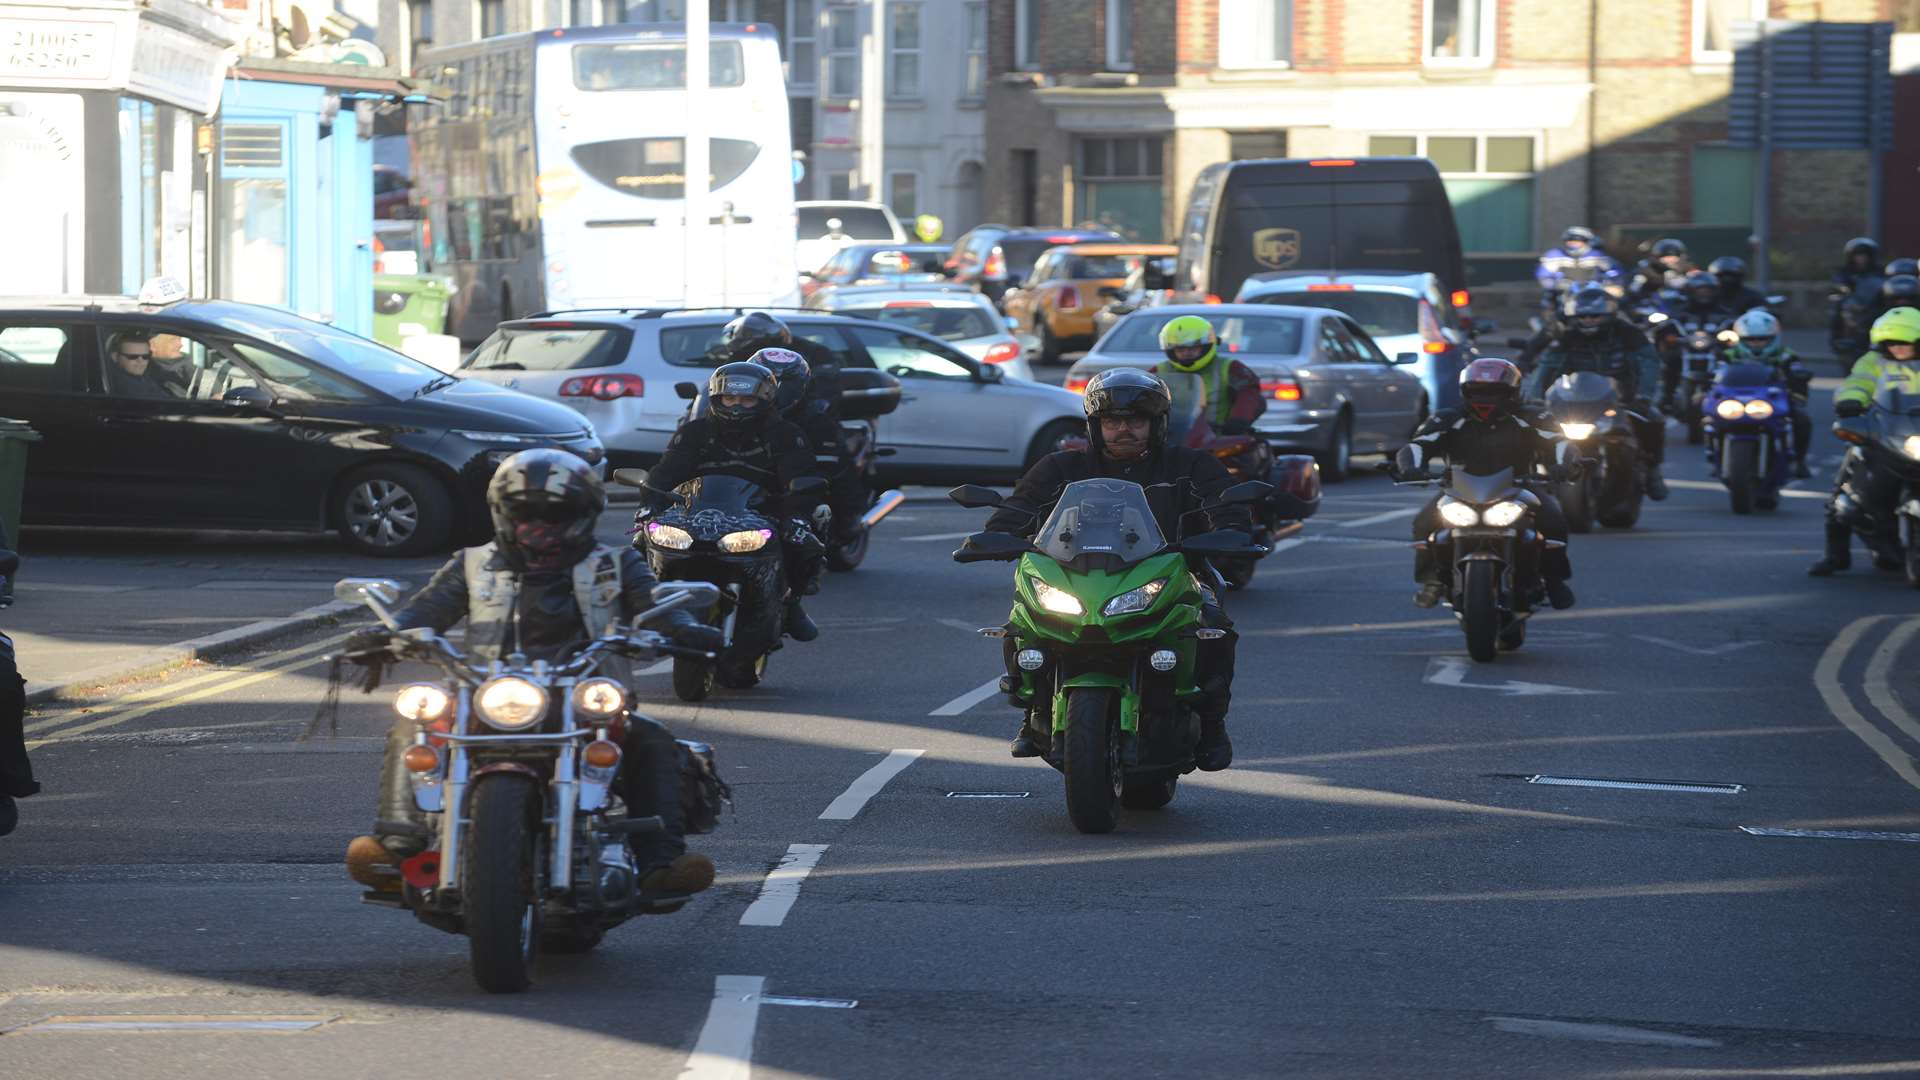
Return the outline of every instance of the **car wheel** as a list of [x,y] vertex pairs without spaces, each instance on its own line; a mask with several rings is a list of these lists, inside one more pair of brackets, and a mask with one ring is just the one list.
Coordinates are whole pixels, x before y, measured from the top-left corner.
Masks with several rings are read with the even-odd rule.
[[1352,423],[1350,414],[1342,413],[1337,419],[1326,450],[1316,455],[1321,470],[1322,480],[1326,482],[1342,482],[1350,476],[1352,448]]
[[1062,419],[1050,422],[1041,429],[1030,445],[1024,466],[1029,471],[1042,458],[1058,450],[1060,441],[1067,437],[1083,435],[1086,427],[1083,422]]
[[416,466],[400,464],[375,465],[353,473],[339,486],[332,517],[344,542],[358,553],[379,556],[405,557],[427,553],[444,546],[453,528],[453,503],[447,489],[427,471]]
[[1045,316],[1040,316],[1035,319],[1034,330],[1039,342],[1039,361],[1044,364],[1057,364],[1061,358],[1061,352],[1058,340],[1053,336]]

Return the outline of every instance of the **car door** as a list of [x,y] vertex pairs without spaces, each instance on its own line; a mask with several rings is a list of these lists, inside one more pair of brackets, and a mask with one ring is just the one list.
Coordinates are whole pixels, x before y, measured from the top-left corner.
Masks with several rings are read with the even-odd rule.
[[[80,376],[91,355],[91,336],[86,325],[71,321],[26,319],[0,321],[0,414],[27,422],[41,438],[28,446],[22,520],[30,523],[81,519],[98,499],[87,454],[99,441]],[[18,538],[8,537],[0,546],[18,542]]]
[[1404,444],[1419,421],[1424,388],[1412,365],[1395,365],[1361,327],[1351,322],[1343,322],[1344,326],[1361,357],[1361,363],[1372,370],[1380,412],[1381,441],[1375,444],[1379,450],[1392,451]]
[[1042,255],[1025,281],[1014,284],[1006,290],[1001,302],[1001,308],[1009,318],[1015,319],[1022,330],[1038,331],[1038,321],[1043,315],[1038,309],[1041,292],[1040,285],[1050,277],[1054,261],[1049,253]]
[[1019,464],[1025,446],[1016,445],[1017,411],[1004,383],[981,374],[982,365],[937,340],[908,331],[876,326],[851,326],[847,329],[874,366],[902,380],[902,400],[896,411],[878,420],[879,444],[897,450],[891,465],[902,467],[1005,467]]
[[1387,400],[1390,390],[1383,378],[1385,368],[1372,362],[1371,356],[1354,339],[1355,327],[1342,316],[1328,316],[1324,324],[1330,332],[1339,375],[1353,404],[1354,416],[1354,447],[1361,453],[1380,446],[1384,440],[1390,412]]

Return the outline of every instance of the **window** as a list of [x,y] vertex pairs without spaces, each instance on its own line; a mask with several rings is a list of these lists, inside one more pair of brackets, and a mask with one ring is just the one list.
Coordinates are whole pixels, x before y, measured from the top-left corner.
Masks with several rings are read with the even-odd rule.
[[478,37],[489,38],[506,33],[506,0],[477,0],[478,12]]
[[[686,48],[684,43],[641,43],[577,45],[571,49],[575,87],[584,91],[619,90],[684,89],[686,85]],[[709,87],[737,87],[744,84],[744,62],[741,44],[735,40],[712,40],[709,46]]]
[[69,337],[65,331],[57,327],[9,326],[0,329],[0,387],[24,391],[54,392],[71,390]]
[[686,15],[685,0],[625,0],[623,22],[671,22],[684,23]]
[[1293,59],[1293,0],[1221,0],[1218,17],[1220,30],[1219,65],[1224,68],[1289,67]]
[[1692,36],[1694,61],[1704,63],[1732,63],[1731,27],[1734,22],[1766,19],[1768,12],[1768,0],[1692,0]]
[[1426,32],[1423,54],[1426,63],[1436,65],[1465,66],[1489,66],[1492,62],[1495,26],[1494,0],[1425,0],[1425,20]]
[[1287,156],[1287,132],[1283,130],[1263,132],[1229,132],[1229,160],[1244,160],[1268,158],[1283,158]]
[[827,97],[845,99],[857,98],[860,93],[860,66],[859,47],[860,39],[856,8],[837,6],[828,8],[826,29]]
[[966,26],[966,58],[964,96],[973,99],[983,98],[985,94],[987,58],[987,6],[984,0],[970,0],[965,4]]
[[291,224],[288,205],[290,172],[287,157],[288,125],[284,122],[222,124],[221,138],[220,198],[224,276],[223,298],[272,305],[283,305],[289,302]]
[[162,329],[131,328],[102,333],[102,384],[111,396],[163,400],[185,398],[201,401],[219,401],[233,385],[251,387],[258,383],[241,368],[237,382],[233,375],[234,366],[231,358],[197,340]]
[[888,94],[893,97],[916,98],[921,95],[921,42],[920,3],[915,0],[889,3],[888,70]]
[[[1306,324],[1299,316],[1241,316],[1223,320],[1215,320],[1216,332],[1225,351],[1231,354],[1256,353],[1263,355],[1296,355],[1300,353]],[[1160,330],[1177,315],[1154,315],[1147,309],[1119,323],[1101,343],[1102,352],[1117,353],[1160,354],[1159,339]]]
[[[725,324],[721,322],[663,326],[658,334],[661,359],[674,366],[711,368],[727,361],[727,354],[720,346],[720,336]],[[790,322],[789,326],[794,335],[819,345],[830,352],[834,364],[843,369],[869,366],[855,355],[837,327]]]
[[1040,9],[1042,0],[1015,0],[1015,66],[1019,68],[1034,68],[1039,66]]
[[1754,167],[1758,152],[1754,150],[1695,145],[1692,156],[1692,215],[1689,220],[1695,224],[1750,227],[1753,219]]
[[892,172],[888,177],[889,204],[898,219],[909,222],[918,214],[917,201],[918,175],[912,172]]
[[1369,156],[1424,155],[1436,164],[1452,204],[1464,251],[1471,253],[1533,253],[1533,236],[1536,139],[1532,136],[1414,135],[1380,135],[1369,138]]
[[431,0],[407,0],[409,39],[411,48],[416,51],[431,46],[434,37]]
[[[345,378],[308,361],[243,342],[235,342],[232,348],[247,365],[242,367],[223,357],[209,374],[225,385],[222,394],[243,386],[258,386],[270,392],[276,400],[349,402],[367,400],[368,395]],[[407,371],[410,376],[427,376],[427,382],[436,373],[416,364],[422,371]],[[396,353],[389,353],[395,359],[405,359]]]
[[921,339],[875,327],[852,327],[849,331],[866,349],[876,367],[901,379],[929,379],[972,380],[973,370],[956,359],[931,351]]
[[787,61],[787,80],[790,88],[810,91],[816,85],[817,77],[816,39],[818,16],[814,0],[787,0],[786,32],[788,40]]
[[1122,71],[1133,69],[1133,0],[1106,0],[1106,66],[1108,70]]
[[615,366],[627,357],[632,331],[622,328],[582,326],[561,326],[542,329],[500,329],[460,364],[463,370],[474,371],[496,369],[539,371],[574,370]]
[[1078,220],[1110,229],[1131,240],[1156,239],[1163,234],[1162,140],[1158,137],[1084,138],[1080,146],[1080,167],[1077,179]]

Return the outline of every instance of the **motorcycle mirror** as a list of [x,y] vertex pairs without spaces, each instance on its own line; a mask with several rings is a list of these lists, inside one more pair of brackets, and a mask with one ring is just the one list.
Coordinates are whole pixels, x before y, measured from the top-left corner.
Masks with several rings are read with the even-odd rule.
[[1240,530],[1217,530],[1188,537],[1175,546],[1184,554],[1206,556],[1232,556],[1263,555],[1268,552],[1264,546],[1255,544],[1249,534]]
[[953,556],[955,562],[964,563],[987,561],[1013,561],[1028,552],[1036,550],[1031,543],[1023,538],[1006,533],[996,532],[980,532],[968,536]]
[[1233,485],[1222,492],[1214,499],[1209,502],[1208,506],[1219,506],[1245,504],[1259,502],[1274,490],[1273,485],[1262,481],[1249,480]]
[[611,478],[615,483],[625,487],[644,488],[649,470],[637,468],[617,468],[612,471]]
[[388,579],[365,578],[346,578],[338,581],[334,588],[335,600],[356,604],[364,603],[367,597],[371,597],[384,605],[392,605],[399,600],[402,590],[401,583]]
[[690,401],[696,399],[698,395],[698,387],[694,382],[684,381],[675,384],[675,393],[680,399]]
[[948,492],[948,497],[959,505],[969,508],[996,508],[1003,505],[1004,499],[998,492],[984,486],[968,484],[955,487]]

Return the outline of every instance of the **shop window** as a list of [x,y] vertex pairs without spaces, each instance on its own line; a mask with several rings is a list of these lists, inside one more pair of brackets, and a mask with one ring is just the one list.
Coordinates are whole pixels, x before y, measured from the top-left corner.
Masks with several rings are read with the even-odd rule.
[[1219,65],[1224,68],[1290,67],[1293,57],[1294,0],[1221,0],[1219,8]]
[[1536,140],[1533,136],[1422,135],[1376,135],[1369,138],[1369,156],[1411,155],[1428,157],[1438,168],[1451,202],[1464,251],[1474,254],[1513,254],[1534,252],[1533,229],[1536,180]]
[[916,0],[889,3],[888,66],[888,95],[899,98],[917,98],[921,96],[921,4]]
[[787,80],[790,89],[811,90],[817,82],[817,56],[816,52],[817,14],[814,0],[787,0],[786,26],[788,67]]
[[1424,0],[1425,34],[1423,57],[1426,64],[1450,66],[1487,66],[1492,64],[1496,21],[1494,0]]
[[1162,140],[1158,137],[1082,138],[1077,179],[1078,221],[1113,230],[1132,240],[1157,239],[1163,232]]

